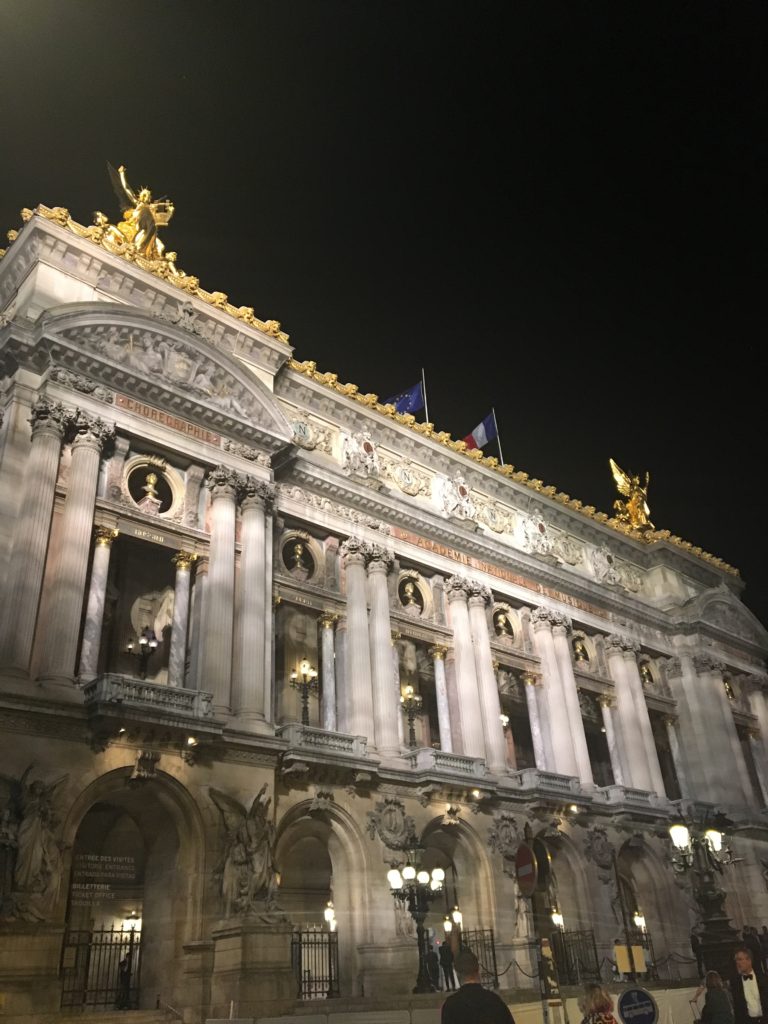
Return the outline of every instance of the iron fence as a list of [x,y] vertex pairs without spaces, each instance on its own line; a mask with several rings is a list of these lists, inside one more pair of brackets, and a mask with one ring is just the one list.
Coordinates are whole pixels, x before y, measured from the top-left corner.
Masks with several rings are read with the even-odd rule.
[[65,934],[61,965],[62,987],[61,1007],[73,1009],[138,1009],[141,937],[139,928],[112,928],[105,929],[69,931]]
[[297,987],[297,998],[304,1000],[333,998],[339,996],[338,933],[316,929],[294,931],[292,938],[292,964]]
[[494,934],[493,929],[478,929],[474,930],[461,930],[461,945],[470,949],[477,958],[480,965],[482,984],[488,988],[498,988],[499,984],[495,949]]
[[600,966],[593,930],[573,931],[558,929],[550,937],[560,985],[577,985],[587,981],[600,983]]

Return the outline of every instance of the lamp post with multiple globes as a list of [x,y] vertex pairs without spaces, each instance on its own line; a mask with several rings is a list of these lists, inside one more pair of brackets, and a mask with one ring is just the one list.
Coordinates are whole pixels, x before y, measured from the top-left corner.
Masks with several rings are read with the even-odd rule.
[[442,891],[445,873],[442,868],[436,867],[430,872],[422,868],[415,867],[410,857],[403,869],[393,868],[387,872],[387,880],[394,900],[405,904],[416,925],[419,960],[418,971],[414,993],[434,992],[435,988],[430,979],[427,962],[426,931],[424,925],[431,901]]
[[159,645],[159,642],[153,629],[146,625],[142,630],[137,642],[130,640],[125,648],[127,653],[137,657],[139,666],[139,679],[146,680],[147,666],[149,659],[155,652]]
[[693,894],[701,910],[702,919],[701,950],[706,970],[717,970],[724,978],[731,973],[733,950],[738,941],[738,934],[731,924],[724,910],[726,894],[719,886],[717,876],[722,875],[724,867],[738,862],[741,858],[734,858],[730,847],[724,845],[724,834],[716,828],[694,829],[681,823],[671,825],[669,831],[674,849],[672,860],[673,869],[680,874],[691,873]]
[[317,694],[318,688],[317,670],[309,662],[305,656],[300,663],[298,669],[292,670],[290,678],[290,685],[299,692],[301,699],[301,724],[309,726],[309,699],[310,693]]
[[412,749],[416,747],[415,723],[415,719],[423,713],[422,704],[422,697],[415,693],[413,686],[407,684],[403,689],[400,699],[402,711],[406,714],[408,723],[409,733],[408,745]]

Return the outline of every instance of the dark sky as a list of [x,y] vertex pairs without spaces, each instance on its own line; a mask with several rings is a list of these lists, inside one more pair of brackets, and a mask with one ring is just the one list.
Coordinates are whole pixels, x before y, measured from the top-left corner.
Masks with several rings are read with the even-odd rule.
[[766,539],[763,350],[765,343],[767,113],[766,6],[756,2],[589,0],[291,0],[201,3],[190,0],[6,0],[1,5],[0,228],[18,227],[21,206],[64,205],[84,224],[96,208],[118,218],[105,163],[126,164],[130,182],[172,197],[177,211],[163,238],[183,269],[289,331],[295,355],[385,398],[417,381],[424,366],[431,421],[460,439],[495,406],[505,461],[607,512],[616,496],[607,460],[651,477],[650,500],[653,521],[741,569],[747,605],[768,625],[768,543]]

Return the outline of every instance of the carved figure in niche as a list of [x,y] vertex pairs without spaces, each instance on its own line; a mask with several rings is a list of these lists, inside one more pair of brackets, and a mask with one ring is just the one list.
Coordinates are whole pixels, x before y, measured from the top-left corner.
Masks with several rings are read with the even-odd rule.
[[271,798],[266,796],[267,782],[254,798],[249,812],[237,801],[216,789],[210,788],[211,797],[221,813],[227,834],[224,854],[214,874],[219,877],[226,918],[236,914],[245,914],[261,909],[276,909],[277,875],[274,864],[274,825],[268,816]]
[[577,663],[581,662],[588,663],[590,659],[587,649],[582,639],[576,636],[573,640],[573,645],[574,659]]
[[314,562],[307,548],[306,542],[300,538],[295,538],[286,544],[283,553],[284,561],[291,574],[302,579],[307,579],[311,574],[314,567]]
[[507,614],[504,610],[500,610],[495,613],[493,620],[496,635],[500,637],[507,637],[512,638],[514,634]]
[[59,823],[54,807],[54,796],[59,786],[68,778],[67,773],[48,785],[41,780],[26,782],[33,765],[29,765],[20,782],[20,800],[21,818],[17,834],[17,852],[14,876],[14,901],[18,915],[27,920],[45,920],[51,917],[58,901],[62,872],[61,845],[55,834]]
[[654,678],[650,666],[647,662],[642,662],[639,670],[642,683],[644,687],[653,688],[654,686]]
[[414,580],[406,578],[400,585],[399,592],[400,600],[405,610],[411,614],[420,615],[423,610],[423,599],[417,585]]

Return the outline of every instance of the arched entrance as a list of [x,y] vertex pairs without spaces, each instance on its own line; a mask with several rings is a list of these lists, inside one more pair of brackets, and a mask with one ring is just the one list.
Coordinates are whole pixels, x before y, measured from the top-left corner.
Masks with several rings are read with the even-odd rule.
[[73,834],[61,968],[62,1008],[92,1010],[155,1008],[158,999],[172,1005],[180,971],[181,947],[199,917],[201,841],[192,842],[189,828],[192,801],[179,785],[165,775],[143,780],[131,777],[130,769],[122,769],[97,781],[78,802],[80,817]]

